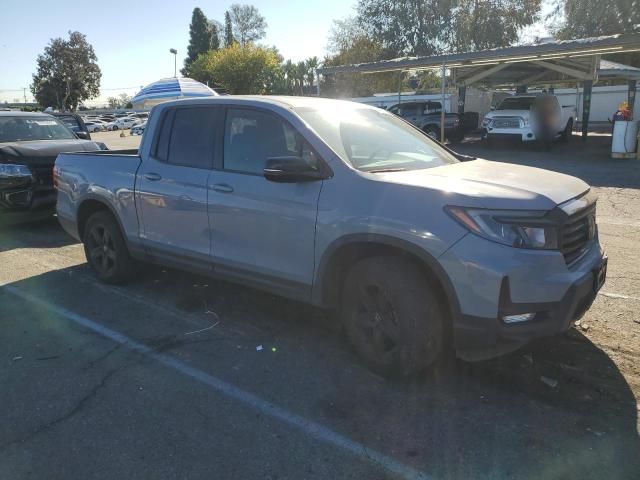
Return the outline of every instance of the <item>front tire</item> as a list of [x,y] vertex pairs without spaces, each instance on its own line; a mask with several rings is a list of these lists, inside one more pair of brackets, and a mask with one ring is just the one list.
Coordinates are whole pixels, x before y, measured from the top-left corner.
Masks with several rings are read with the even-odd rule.
[[134,269],[134,262],[130,255],[118,224],[109,211],[99,211],[89,217],[84,230],[83,241],[86,258],[97,277],[105,283],[114,284],[122,283],[131,277]]
[[354,265],[346,276],[341,303],[341,314],[347,335],[354,348],[370,369],[386,377],[414,377],[443,357],[444,347],[445,317],[434,286],[416,265],[401,257],[385,256],[365,258]]

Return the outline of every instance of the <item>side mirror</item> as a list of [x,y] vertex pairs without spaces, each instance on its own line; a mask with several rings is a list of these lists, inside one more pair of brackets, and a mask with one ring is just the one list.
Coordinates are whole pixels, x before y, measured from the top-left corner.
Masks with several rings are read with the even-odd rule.
[[90,140],[90,135],[86,132],[82,131],[78,131],[77,133],[76,131],[76,135],[79,139]]
[[284,156],[280,157],[274,157],[267,159],[266,166],[263,172],[265,178],[270,181],[281,183],[294,183],[315,181],[324,179],[328,177],[324,172],[312,168],[303,158],[295,156]]
[[490,111],[494,111],[496,110],[496,106],[495,105],[491,105],[490,107]]

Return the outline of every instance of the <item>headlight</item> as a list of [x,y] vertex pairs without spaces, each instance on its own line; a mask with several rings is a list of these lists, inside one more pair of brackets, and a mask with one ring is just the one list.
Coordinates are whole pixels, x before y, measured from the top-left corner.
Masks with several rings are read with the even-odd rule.
[[527,118],[522,118],[521,116],[521,122],[523,126],[528,126],[529,124],[529,119]]
[[487,119],[483,119],[482,124],[483,127],[488,127],[491,123],[492,121],[493,120],[485,118]]
[[32,176],[32,173],[27,166],[23,165],[11,164],[0,164],[0,178],[27,178]]
[[558,248],[558,229],[552,222],[545,218],[546,212],[540,211],[496,210],[477,209],[454,206],[449,206],[444,209],[457,221],[473,233],[492,241],[517,248],[546,249],[554,250]]

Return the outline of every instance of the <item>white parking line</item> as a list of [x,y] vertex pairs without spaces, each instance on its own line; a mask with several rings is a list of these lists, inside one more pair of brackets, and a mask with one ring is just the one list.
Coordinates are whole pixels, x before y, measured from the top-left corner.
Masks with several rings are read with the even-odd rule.
[[150,347],[90,319],[30,294],[10,285],[5,285],[0,288],[24,300],[35,304],[107,338],[196,380],[206,385],[213,390],[280,421],[303,432],[316,439],[347,451],[392,473],[406,479],[432,480],[433,477],[401,463],[377,451],[373,450],[338,433],[325,426],[279,407],[251,393],[184,363],[171,356],[156,351]]

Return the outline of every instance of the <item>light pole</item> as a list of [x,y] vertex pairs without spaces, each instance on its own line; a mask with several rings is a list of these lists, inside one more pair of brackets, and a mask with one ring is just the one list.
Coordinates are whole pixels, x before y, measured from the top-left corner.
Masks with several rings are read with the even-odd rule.
[[177,50],[173,48],[169,49],[170,53],[174,54],[174,78],[177,78]]

